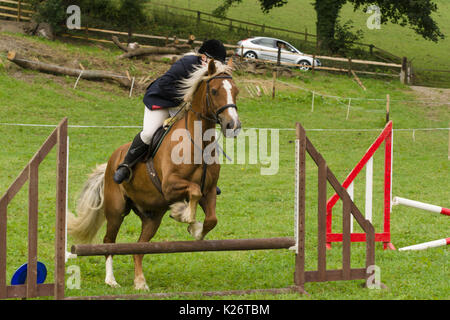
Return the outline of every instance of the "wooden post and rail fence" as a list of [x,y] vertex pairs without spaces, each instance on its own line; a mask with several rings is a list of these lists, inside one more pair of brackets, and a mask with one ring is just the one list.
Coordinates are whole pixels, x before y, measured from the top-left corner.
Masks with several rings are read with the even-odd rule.
[[[364,218],[346,191],[328,167],[324,159],[312,144],[306,135],[304,128],[297,122],[296,127],[297,134],[295,160],[296,166],[295,181],[295,230],[294,237],[245,239],[186,241],[169,241],[165,242],[75,245],[70,250],[79,257],[86,256],[148,254],[169,254],[181,252],[191,252],[288,249],[295,252],[293,285],[283,288],[177,293],[163,293],[123,296],[65,297],[66,212],[67,174],[67,139],[68,121],[65,117],[48,138],[0,199],[0,299],[15,298],[31,298],[43,296],[52,296],[56,299],[86,299],[162,297],[181,295],[203,294],[208,296],[219,295],[258,293],[264,292],[273,294],[293,292],[306,293],[304,286],[306,282],[318,282],[361,279],[368,280],[370,276],[369,267],[375,265],[375,235],[373,225]],[[39,165],[56,144],[58,148],[57,153],[56,209],[55,218],[56,222],[54,243],[55,251],[53,283],[37,283],[38,241],[38,187]],[[24,185],[29,180],[28,193],[28,253],[27,280],[25,284],[15,285],[7,285],[7,215],[8,205]],[[306,156],[307,152],[318,166],[318,208],[317,217],[318,221],[317,238],[317,270],[306,270],[305,244],[307,239],[306,227]],[[342,269],[328,269],[326,253],[327,183],[328,181],[343,201],[343,232]],[[366,233],[366,250],[365,267],[351,268],[350,219],[352,215]]]
[[15,19],[20,22],[23,21],[31,21],[31,15],[35,12],[31,10],[31,4],[22,0],[0,0],[0,17],[16,18]]
[[[371,75],[394,77],[399,77],[401,82],[405,84],[413,84],[416,78],[410,61],[405,57],[401,58],[396,56],[394,58],[402,63],[389,63],[377,61],[325,56],[313,54],[312,58],[337,62],[345,62],[348,68],[310,65],[313,72],[317,70],[321,70],[347,73],[351,75],[355,73]],[[21,21],[30,21],[33,13],[30,2],[22,0],[0,0],[0,17],[11,18]],[[113,42],[109,40],[96,38],[89,38],[89,33],[119,35],[130,36],[129,32],[125,32],[86,27],[80,28],[85,33],[81,36],[70,34],[63,34],[63,36],[112,44]],[[236,19],[226,18],[222,18],[231,22],[226,26],[230,26],[233,22],[240,23],[262,28],[263,30],[268,29],[276,31],[282,31],[298,35],[303,35],[306,39],[315,37],[317,36],[306,31],[302,32],[252,23]],[[395,68],[401,69],[399,73],[388,73],[376,71],[357,70],[352,66],[355,64]],[[169,41],[175,40],[174,37],[161,36],[137,33],[133,33],[132,36],[138,38]],[[190,9],[176,7],[169,5],[164,5],[152,2],[151,5],[160,6],[197,13],[197,18],[201,20],[201,15],[214,17],[212,14]],[[365,45],[369,47],[372,53],[374,49],[389,55],[390,53],[371,44],[354,43],[360,45]],[[300,66],[295,64],[283,62],[279,59],[275,63],[284,66]],[[446,70],[425,70],[428,72],[439,72],[444,75],[450,71]],[[224,44],[228,49],[237,49],[238,45]],[[273,63],[272,61],[254,59],[255,62],[269,63]],[[240,51],[241,58],[243,59],[244,48],[242,47]],[[181,42],[189,42],[189,39],[176,39]],[[195,40],[193,44],[201,44],[202,41]]]

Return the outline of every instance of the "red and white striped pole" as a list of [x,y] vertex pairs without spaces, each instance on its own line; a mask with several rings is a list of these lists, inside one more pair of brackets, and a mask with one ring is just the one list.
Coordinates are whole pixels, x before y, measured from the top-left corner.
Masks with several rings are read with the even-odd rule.
[[399,197],[394,197],[393,201],[393,205],[398,205],[398,204],[429,211],[439,213],[445,215],[450,216],[450,209],[437,206],[417,201],[407,199]]
[[437,247],[449,245],[450,243],[450,236],[449,238],[445,238],[433,241],[423,243],[405,247],[397,249],[400,251],[417,250],[425,250],[425,249]]

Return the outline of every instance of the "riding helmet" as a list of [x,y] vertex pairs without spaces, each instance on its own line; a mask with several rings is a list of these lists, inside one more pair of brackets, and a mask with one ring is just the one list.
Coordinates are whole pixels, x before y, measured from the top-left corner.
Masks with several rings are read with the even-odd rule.
[[201,54],[204,54],[210,58],[215,58],[213,59],[218,60],[224,63],[226,58],[226,50],[224,46],[221,41],[215,39],[212,39],[204,41],[198,52]]

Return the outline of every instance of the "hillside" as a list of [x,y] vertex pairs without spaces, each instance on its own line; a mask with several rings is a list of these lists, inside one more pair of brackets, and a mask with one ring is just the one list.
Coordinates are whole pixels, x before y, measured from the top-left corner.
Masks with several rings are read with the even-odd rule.
[[[364,36],[362,42],[372,44],[399,56],[404,56],[413,61],[415,67],[434,69],[441,68],[450,70],[450,59],[447,58],[450,51],[450,25],[449,21],[450,11],[450,3],[446,0],[434,0],[438,7],[438,13],[433,15],[442,31],[447,38],[437,43],[425,40],[410,29],[389,23],[381,26],[380,30],[371,30],[366,27],[366,20],[370,16],[361,10],[353,11],[353,7],[348,4],[344,7],[341,13],[341,20],[344,22],[350,19],[354,22],[354,28],[363,30]],[[262,14],[257,0],[246,0],[241,4],[231,8],[228,13],[228,17],[265,25],[295,30],[303,33],[307,27],[308,32],[315,34],[315,28],[316,14],[310,0],[290,0],[287,5],[280,8],[275,8],[268,14]],[[207,12],[211,12],[223,0],[211,0],[207,1],[201,0],[159,0],[154,2],[160,3]]]

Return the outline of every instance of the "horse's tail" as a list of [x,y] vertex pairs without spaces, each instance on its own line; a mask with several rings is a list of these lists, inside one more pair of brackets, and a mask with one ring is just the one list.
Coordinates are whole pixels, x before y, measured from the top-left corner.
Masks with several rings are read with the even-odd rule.
[[105,220],[103,205],[104,195],[104,179],[106,167],[106,163],[96,167],[96,168],[85,183],[83,188],[79,196],[77,204],[77,218],[70,212],[68,212],[68,216],[67,227],[68,233],[81,243],[91,243],[100,228]]

